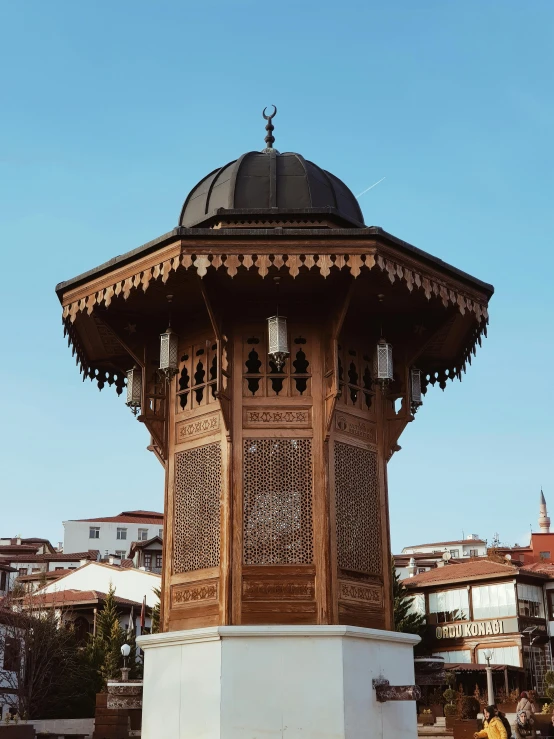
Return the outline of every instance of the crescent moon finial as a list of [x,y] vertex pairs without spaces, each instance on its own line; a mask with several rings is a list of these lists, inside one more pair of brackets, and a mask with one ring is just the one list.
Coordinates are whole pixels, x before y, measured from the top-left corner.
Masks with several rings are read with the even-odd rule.
[[262,113],[264,119],[270,121],[277,113],[277,109],[275,105],[273,103],[272,107],[274,108],[274,111],[270,116],[266,115],[267,106],[265,109],[264,107],[263,115]]
[[266,145],[266,149],[263,151],[270,152],[273,148],[273,144],[275,140],[273,133],[274,127],[272,123],[272,119],[274,118],[277,113],[277,107],[274,105],[272,105],[274,112],[268,116],[266,113],[268,107],[264,108],[262,115],[267,122],[265,128],[267,132],[265,139]]

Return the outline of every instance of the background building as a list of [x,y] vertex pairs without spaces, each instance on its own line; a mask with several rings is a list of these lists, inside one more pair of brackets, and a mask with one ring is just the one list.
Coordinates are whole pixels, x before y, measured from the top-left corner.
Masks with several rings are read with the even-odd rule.
[[516,681],[519,687],[536,687],[542,691],[544,672],[553,665],[549,643],[549,627],[545,593],[554,570],[550,573],[535,566],[517,566],[510,562],[480,559],[475,561],[448,564],[404,580],[404,584],[414,598],[414,609],[425,614],[427,626],[424,638],[424,648],[428,653],[441,656],[452,669],[457,665],[486,664],[485,650],[492,650],[492,664],[504,666],[506,684],[509,672],[517,678],[518,670],[522,678]]
[[163,558],[163,542],[161,537],[157,536],[147,541],[141,542],[133,542],[129,554],[129,558],[132,562],[132,566],[136,568],[144,568],[146,571],[161,574]]
[[147,541],[157,536],[162,538],[164,521],[163,513],[139,510],[137,511],[124,511],[116,516],[64,521],[64,553],[80,552],[89,549],[98,549],[102,557],[114,555],[122,559],[126,558],[133,542]]
[[431,555],[440,555],[447,553],[453,558],[461,558],[481,556],[486,556],[487,552],[487,542],[479,537],[477,534],[468,534],[466,538],[462,539],[409,546],[402,549],[402,555],[426,554]]

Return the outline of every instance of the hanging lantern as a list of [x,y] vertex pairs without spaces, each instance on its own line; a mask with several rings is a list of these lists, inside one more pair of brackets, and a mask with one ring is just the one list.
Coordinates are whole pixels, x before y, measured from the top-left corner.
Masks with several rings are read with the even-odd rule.
[[142,401],[142,369],[136,365],[127,372],[127,397],[126,404],[131,410],[135,416],[139,413]]
[[268,353],[269,357],[275,364],[279,372],[281,370],[286,359],[290,354],[288,347],[287,322],[285,317],[277,315],[267,319],[268,321]]
[[374,363],[374,375],[376,380],[384,384],[393,379],[393,370],[392,345],[386,342],[384,338],[381,338],[376,348]]
[[412,367],[410,371],[410,381],[411,403],[411,409],[412,415],[416,413],[419,407],[423,404],[421,376],[421,370]]
[[159,371],[169,380],[178,373],[178,336],[174,330],[169,326],[165,332],[160,335],[160,362]]

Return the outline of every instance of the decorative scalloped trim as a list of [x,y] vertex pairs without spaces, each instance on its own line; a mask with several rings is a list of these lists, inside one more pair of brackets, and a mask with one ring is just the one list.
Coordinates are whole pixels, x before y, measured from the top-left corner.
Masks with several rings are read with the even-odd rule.
[[288,271],[293,278],[297,277],[301,270],[317,270],[324,278],[328,277],[332,269],[349,270],[353,277],[358,277],[363,269],[371,270],[375,265],[386,274],[392,283],[398,280],[404,283],[410,292],[415,289],[422,290],[428,300],[433,296],[440,298],[445,307],[456,306],[462,315],[467,311],[474,314],[479,323],[488,320],[487,306],[463,292],[453,290],[435,277],[397,263],[379,254],[327,255],[294,254],[282,255],[265,254],[255,255],[193,255],[185,254],[167,260],[88,296],[65,306],[63,310],[63,318],[73,323],[80,312],[92,313],[95,305],[109,307],[114,297],[122,296],[126,301],[133,290],[141,289],[146,292],[151,282],[160,279],[165,285],[172,271],[194,269],[202,279],[207,273],[208,269],[223,270],[232,278],[241,270],[257,270],[262,279],[268,276],[270,268]]
[[350,255],[308,254],[212,255],[200,254],[196,255],[184,254],[169,259],[65,306],[63,310],[64,330],[83,376],[97,381],[100,390],[107,381],[110,385],[115,383],[118,393],[122,392],[126,378],[118,372],[111,372],[90,368],[73,325],[79,313],[91,314],[95,306],[108,308],[115,296],[127,300],[133,291],[141,289],[145,294],[152,282],[160,279],[165,284],[172,272],[180,270],[194,270],[201,279],[207,274],[208,269],[223,270],[232,278],[241,270],[256,270],[262,278],[267,277],[270,269],[287,271],[294,279],[303,271],[317,270],[326,279],[333,270],[348,270],[355,279],[364,271],[373,269],[376,264],[381,272],[386,273],[391,283],[400,280],[411,293],[415,289],[423,292],[428,300],[435,296],[441,300],[445,308],[454,307],[463,315],[467,312],[475,315],[476,327],[464,351],[462,364],[427,374],[423,381],[423,392],[431,385],[438,383],[444,390],[447,380],[461,377],[476,351],[476,344],[481,345],[481,337],[486,334],[488,319],[487,305],[476,300],[467,293],[453,289],[433,275],[396,262],[378,253],[359,253]]

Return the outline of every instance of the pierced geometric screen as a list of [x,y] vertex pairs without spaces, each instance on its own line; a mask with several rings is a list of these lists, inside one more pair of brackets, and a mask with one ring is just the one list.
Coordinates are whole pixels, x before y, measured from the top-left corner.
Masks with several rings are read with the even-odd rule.
[[268,439],[244,439],[243,479],[244,489],[244,518],[243,531],[244,563],[248,565],[263,565],[310,564],[313,558],[312,518],[312,472],[311,439],[272,438]]
[[221,443],[214,443],[177,453],[175,457],[174,516],[174,573],[178,573],[219,566],[220,560],[220,504],[221,482]]
[[338,566],[342,569],[373,575],[382,575],[381,528],[377,468],[377,454],[372,451],[335,441],[334,450],[335,492]]

